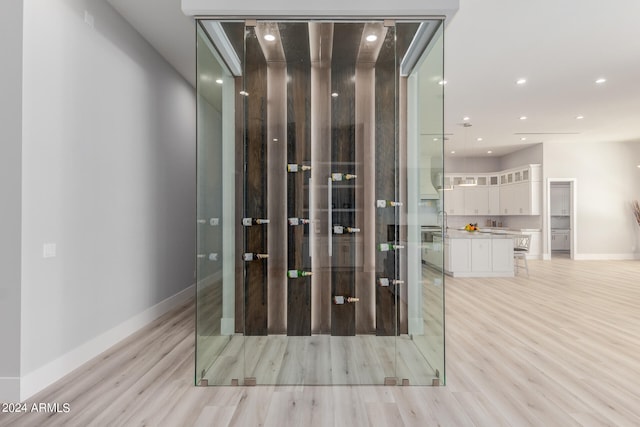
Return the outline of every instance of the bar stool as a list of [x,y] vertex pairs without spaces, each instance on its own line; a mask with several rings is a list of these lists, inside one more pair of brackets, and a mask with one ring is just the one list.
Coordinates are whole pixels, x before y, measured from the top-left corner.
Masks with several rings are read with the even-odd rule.
[[[527,259],[527,255],[529,251],[530,241],[530,235],[523,235],[514,235],[514,262],[515,274],[517,275],[520,267],[524,267],[526,271],[528,278],[529,276]],[[520,265],[520,260],[524,261],[524,265]]]

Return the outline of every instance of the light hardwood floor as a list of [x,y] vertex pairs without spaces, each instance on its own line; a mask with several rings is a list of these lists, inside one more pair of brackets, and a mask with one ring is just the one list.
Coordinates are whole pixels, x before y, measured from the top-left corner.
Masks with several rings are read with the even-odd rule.
[[578,261],[529,261],[530,277],[483,279],[446,279],[446,337],[447,385],[443,387],[383,386],[194,387],[194,312],[192,303],[167,315],[27,401],[71,403],[69,414],[0,414],[1,426],[120,426],[155,425],[180,426],[334,426],[437,426],[639,426],[640,422],[640,261]]

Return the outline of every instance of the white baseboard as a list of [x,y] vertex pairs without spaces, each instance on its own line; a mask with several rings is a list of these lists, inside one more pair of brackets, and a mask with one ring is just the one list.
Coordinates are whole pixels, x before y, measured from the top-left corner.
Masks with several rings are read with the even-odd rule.
[[24,401],[103,352],[161,316],[193,297],[194,293],[194,284],[187,288],[136,315],[117,326],[107,331],[70,351],[49,363],[23,376],[20,382],[20,401]]
[[574,259],[577,260],[633,260],[640,259],[640,254],[630,253],[622,254],[575,254]]
[[548,253],[544,253],[546,254],[543,254],[542,258],[543,260],[547,260],[547,261],[552,259],[551,256],[552,255]]
[[16,403],[20,401],[20,377],[0,377],[0,402],[9,403]]

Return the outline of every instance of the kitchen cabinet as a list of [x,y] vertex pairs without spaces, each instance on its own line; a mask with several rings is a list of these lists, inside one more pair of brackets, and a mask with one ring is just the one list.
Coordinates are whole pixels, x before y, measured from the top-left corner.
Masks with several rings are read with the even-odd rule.
[[444,266],[445,273],[457,277],[510,277],[514,276],[513,251],[513,240],[510,236],[479,233],[472,233],[456,231],[451,231],[444,241],[444,249],[445,253]]
[[443,240],[441,236],[437,235],[432,237],[432,242],[424,241],[423,238],[422,247],[422,261],[427,264],[442,270],[443,262]]
[[[488,216],[503,215],[541,215],[541,165],[533,164],[496,173],[470,175],[466,174],[447,174],[444,179],[446,187],[449,183],[454,189],[444,194],[445,212],[450,215]],[[473,179],[477,182],[477,186],[459,186],[469,179]]]
[[525,206],[527,197],[526,190],[527,192],[527,183],[512,184],[503,185],[499,188],[500,212],[503,215],[520,215],[528,207]]
[[[541,215],[541,186],[539,170],[539,165],[531,165],[527,168],[517,170],[501,175],[501,184],[504,180],[506,184],[500,186],[500,215]],[[531,180],[534,176],[538,180]]]
[[471,241],[468,239],[445,239],[445,270],[466,273],[471,272]]
[[551,230],[551,251],[566,251],[570,250],[570,230]]
[[500,215],[498,176],[496,175],[492,176],[488,175],[475,177],[477,184],[476,186],[464,188],[465,197],[464,204],[464,215]]
[[445,212],[449,215],[465,215],[465,188],[454,185],[453,189],[449,191],[444,192],[444,208]]
[[552,216],[568,216],[570,213],[570,186],[555,186],[555,185],[551,187],[550,196],[550,212]]
[[492,245],[492,239],[470,239],[471,245],[471,271],[478,272],[488,272],[492,271],[491,255]]
[[487,189],[488,193],[488,206],[487,215],[500,215],[500,188],[497,186],[492,186]]
[[489,215],[489,187],[479,185],[474,187],[468,187],[464,188],[464,215]]
[[505,239],[496,239],[492,241],[492,271],[496,273],[512,273],[514,270],[513,245],[513,240]]

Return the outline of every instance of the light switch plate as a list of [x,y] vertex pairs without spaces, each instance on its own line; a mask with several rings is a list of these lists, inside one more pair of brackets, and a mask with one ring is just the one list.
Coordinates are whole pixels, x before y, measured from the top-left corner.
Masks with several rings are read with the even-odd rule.
[[54,243],[47,243],[43,244],[43,258],[48,258],[57,256],[56,255],[56,244]]

